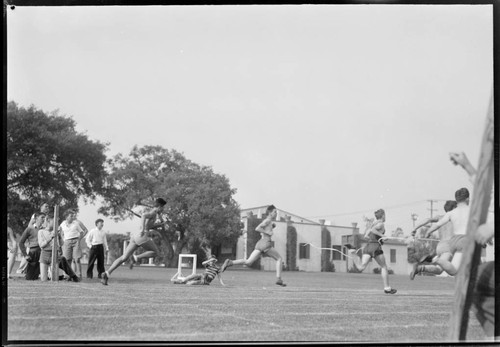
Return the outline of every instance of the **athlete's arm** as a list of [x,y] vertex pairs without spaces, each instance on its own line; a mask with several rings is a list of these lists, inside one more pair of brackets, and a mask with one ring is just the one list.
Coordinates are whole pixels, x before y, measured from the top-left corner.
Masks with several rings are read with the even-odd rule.
[[155,211],[151,211],[142,215],[141,220],[141,229],[139,229],[143,232],[147,231],[146,228],[147,220],[148,222],[151,218],[155,217],[156,213]]
[[379,231],[383,226],[383,223],[381,222],[377,222],[368,230],[366,235],[368,235],[371,233],[375,234],[373,235],[379,235],[377,236],[383,237],[384,235],[384,233]]
[[425,220],[421,223],[416,226],[411,233],[412,237],[413,236],[415,235],[417,230],[422,227],[430,223],[435,223],[439,221],[439,217],[435,217],[433,218],[429,218]]
[[445,224],[450,221],[450,215],[448,211],[435,225],[434,225],[430,227],[430,228],[426,233],[425,237],[427,238],[431,236],[430,235],[441,227]]
[[266,228],[272,221],[267,219],[262,222],[262,223],[257,226],[255,230],[260,233],[266,234],[272,236],[273,234],[272,230],[270,231],[265,230],[265,226]]

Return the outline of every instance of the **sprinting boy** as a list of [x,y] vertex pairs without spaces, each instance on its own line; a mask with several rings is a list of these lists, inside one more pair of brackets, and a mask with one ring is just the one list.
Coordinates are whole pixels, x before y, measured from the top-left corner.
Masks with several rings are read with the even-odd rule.
[[388,274],[388,270],[382,248],[382,242],[385,232],[385,227],[384,223],[386,219],[385,212],[382,208],[374,212],[376,220],[371,227],[369,227],[365,234],[368,239],[368,243],[363,247],[361,260],[354,249],[348,245],[344,245],[348,248],[353,260],[353,266],[361,273],[367,266],[370,260],[374,258],[381,268],[381,274],[384,286],[384,293],[389,294],[394,294],[398,291],[389,285]]

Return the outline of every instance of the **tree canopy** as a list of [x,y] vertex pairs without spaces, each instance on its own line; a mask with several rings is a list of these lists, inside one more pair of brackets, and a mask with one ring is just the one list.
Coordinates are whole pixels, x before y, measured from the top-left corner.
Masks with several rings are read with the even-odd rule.
[[76,123],[72,118],[58,115],[57,111],[47,114],[33,105],[28,108],[20,107],[13,101],[7,103],[7,127],[6,131],[7,159],[7,192],[9,208],[15,217],[13,224],[18,224],[17,228],[24,228],[32,213],[44,202],[50,202],[65,207],[77,208],[79,198],[94,200],[101,193],[106,172],[105,168],[107,144],[90,140],[86,134],[79,133],[75,129]]
[[233,244],[241,234],[240,208],[233,198],[236,190],[230,187],[229,180],[223,175],[214,173],[211,167],[199,165],[186,158],[181,153],[158,146],[147,146],[140,148],[135,146],[127,157],[120,154],[109,160],[110,173],[106,181],[103,206],[99,209],[99,213],[124,219],[138,217],[143,213],[145,208],[152,205],[155,198],[160,197],[166,199],[165,213],[169,221],[168,228],[161,233],[166,254],[165,264],[176,265],[177,257],[182,247],[186,246],[193,252],[204,246],[210,248],[226,243]]

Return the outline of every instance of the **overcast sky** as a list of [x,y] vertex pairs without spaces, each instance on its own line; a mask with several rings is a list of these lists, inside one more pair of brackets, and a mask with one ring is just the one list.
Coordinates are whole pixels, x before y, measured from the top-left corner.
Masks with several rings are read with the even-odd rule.
[[[450,163],[448,156],[449,151],[465,151],[473,164],[477,165],[493,79],[492,5],[335,5],[247,6],[218,6],[17,7],[7,11],[8,100],[26,107],[32,104],[48,113],[59,108],[60,113],[75,118],[78,131],[85,132],[90,139],[111,143],[107,156],[129,153],[133,146],[158,145],[183,152],[186,157],[200,164],[212,166],[216,173],[224,174],[237,191],[235,198],[242,208],[273,204],[283,210],[315,220],[322,218],[339,225],[361,222],[362,215],[371,217],[377,208],[386,208],[388,231],[400,226],[408,234],[412,226],[411,213],[417,213],[419,220],[429,217],[430,199],[436,200],[434,214],[441,214],[444,200],[453,199],[455,190],[461,187],[472,188],[464,171]],[[79,218],[88,226],[94,226],[98,205],[81,206]],[[138,227],[138,219],[125,223],[106,222],[106,228],[112,232],[131,231]]]

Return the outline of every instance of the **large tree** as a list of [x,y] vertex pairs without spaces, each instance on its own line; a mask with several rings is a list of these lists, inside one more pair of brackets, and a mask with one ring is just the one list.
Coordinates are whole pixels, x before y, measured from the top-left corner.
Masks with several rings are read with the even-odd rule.
[[90,140],[86,134],[79,133],[75,129],[76,123],[71,117],[60,116],[57,111],[47,114],[33,105],[28,108],[20,107],[13,101],[7,103],[7,127],[6,131],[7,159],[7,193],[9,208],[14,226],[18,232],[22,231],[34,210],[38,210],[41,203],[48,201],[52,204],[59,204],[63,208],[68,207],[77,208],[79,199],[93,200],[101,193],[106,172],[105,168],[107,144]]
[[140,148],[135,146],[128,156],[118,155],[109,160],[110,172],[107,181],[103,207],[99,208],[99,213],[121,219],[132,218],[139,218],[146,208],[152,205],[155,198],[162,197],[167,201],[165,212],[168,221],[167,228],[161,232],[162,244],[166,266],[176,266],[179,253],[185,245],[191,253],[199,253],[204,247],[209,250],[222,244],[233,244],[241,234],[240,208],[233,198],[236,190],[230,187],[229,180],[223,175],[214,173],[211,167],[199,165],[189,160],[175,150],[168,150],[158,146],[147,146]]

